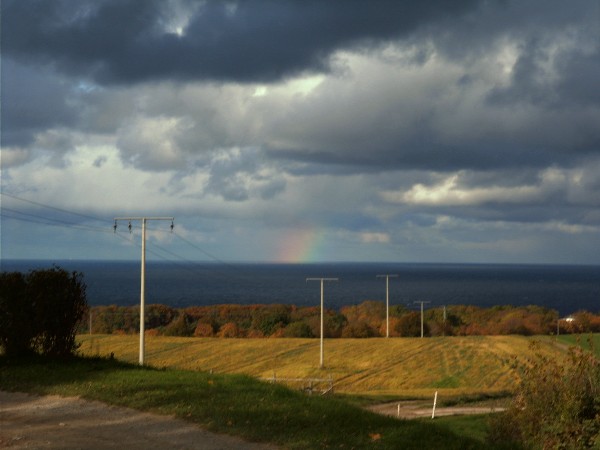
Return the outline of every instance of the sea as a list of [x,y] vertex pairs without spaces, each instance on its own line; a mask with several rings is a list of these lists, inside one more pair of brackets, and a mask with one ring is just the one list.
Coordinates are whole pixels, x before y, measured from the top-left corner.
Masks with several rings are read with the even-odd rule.
[[[386,301],[386,279],[377,275],[389,275],[388,293],[390,305],[401,305],[419,310],[422,300],[426,308],[463,304],[490,307],[496,305],[538,305],[558,310],[562,317],[582,309],[599,314],[600,310],[600,266],[557,265],[464,264],[358,263],[316,263],[298,264],[146,261],[145,304],[162,304],[178,308],[193,306],[224,304],[293,304],[299,306],[318,306],[321,299],[321,278],[336,279],[323,281],[323,298],[326,307],[338,310],[343,306],[356,305],[366,300]],[[102,305],[134,306],[140,303],[140,261],[82,261],[1,260],[1,271],[27,271],[55,266],[84,273],[88,303],[93,306]]]

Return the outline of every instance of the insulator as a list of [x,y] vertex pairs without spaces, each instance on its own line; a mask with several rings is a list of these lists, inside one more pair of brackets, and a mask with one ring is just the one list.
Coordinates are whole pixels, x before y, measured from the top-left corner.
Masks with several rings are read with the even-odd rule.
[[170,229],[172,233],[174,228],[174,223],[173,220],[170,226]]
[[129,221],[128,228],[131,235],[132,232],[132,228],[131,221]]
[[114,233],[116,233],[117,227],[117,222],[116,219],[113,227]]

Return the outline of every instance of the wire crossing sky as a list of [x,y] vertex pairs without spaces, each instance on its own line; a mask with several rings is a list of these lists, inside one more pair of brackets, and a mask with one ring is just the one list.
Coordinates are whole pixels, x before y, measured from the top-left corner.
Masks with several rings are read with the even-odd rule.
[[178,240],[150,227],[148,241],[190,260],[304,262],[339,261],[453,262],[600,264],[600,2],[596,0],[479,0],[399,2],[256,0],[223,2],[215,0],[4,0],[2,4],[1,213],[1,257],[45,259],[138,259],[131,243],[87,228],[111,226],[113,217],[129,215],[177,216]]

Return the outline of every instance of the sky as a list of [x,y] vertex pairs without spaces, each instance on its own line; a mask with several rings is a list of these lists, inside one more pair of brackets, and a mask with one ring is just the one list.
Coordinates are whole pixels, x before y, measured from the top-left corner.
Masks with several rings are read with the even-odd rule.
[[365,261],[414,262],[600,264],[600,0],[313,1],[275,0],[220,1],[170,0],[3,0],[1,14],[1,259],[139,259],[141,221],[119,221],[113,233],[114,217],[175,217],[173,234],[168,220],[147,221],[149,259],[279,262]]

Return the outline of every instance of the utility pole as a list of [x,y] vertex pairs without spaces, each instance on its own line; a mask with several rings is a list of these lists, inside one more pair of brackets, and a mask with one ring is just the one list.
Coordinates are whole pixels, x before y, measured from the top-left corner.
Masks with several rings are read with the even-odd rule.
[[141,221],[142,225],[141,265],[140,301],[140,334],[139,357],[139,365],[144,365],[145,345],[145,270],[146,248],[146,224],[148,220],[171,220],[171,231],[173,230],[174,224],[174,217],[118,217],[114,219],[114,230],[116,233],[117,226],[117,222],[125,220],[129,222],[128,228],[131,233],[131,221]]
[[321,292],[320,305],[321,309],[320,326],[320,364],[319,368],[322,369],[324,368],[324,348],[323,344],[324,328],[324,281],[338,281],[338,278],[306,278],[306,282],[311,281],[320,281]]
[[376,275],[377,278],[385,278],[386,280],[386,338],[389,338],[389,278],[391,277],[395,278],[399,276],[397,275],[384,274],[382,275]]
[[446,305],[444,305],[443,308],[443,335],[445,338],[446,322],[447,318],[447,314]]
[[420,303],[421,305],[421,338],[425,337],[424,336],[424,314],[423,307],[424,303],[430,303],[430,301],[416,301],[413,303]]

